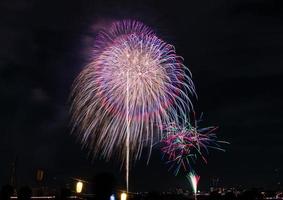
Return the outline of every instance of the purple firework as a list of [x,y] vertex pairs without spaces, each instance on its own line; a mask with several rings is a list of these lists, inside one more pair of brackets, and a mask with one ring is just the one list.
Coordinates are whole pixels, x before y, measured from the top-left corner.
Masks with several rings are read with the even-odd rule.
[[140,22],[128,20],[114,22],[108,27],[99,32],[94,44],[91,54],[92,60],[84,68],[75,81],[72,94],[72,107],[71,107],[73,127],[77,130],[78,135],[84,145],[93,151],[94,155],[98,154],[108,159],[114,152],[119,154],[124,161],[128,155],[127,151],[130,151],[131,158],[136,159],[140,157],[143,146],[149,146],[151,150],[153,142],[153,138],[160,138],[162,130],[155,128],[172,121],[177,121],[180,119],[186,119],[186,115],[189,111],[191,106],[189,95],[194,93],[194,87],[190,77],[190,71],[183,65],[181,56],[176,55],[175,48],[161,39],[147,26]]

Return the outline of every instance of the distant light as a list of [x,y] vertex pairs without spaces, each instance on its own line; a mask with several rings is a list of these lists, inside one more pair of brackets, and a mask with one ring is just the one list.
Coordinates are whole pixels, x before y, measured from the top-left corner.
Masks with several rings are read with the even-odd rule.
[[36,173],[36,179],[39,183],[40,182],[43,180],[44,176],[44,171],[40,169],[38,169]]
[[78,181],[76,185],[76,191],[77,193],[81,193],[83,188],[83,183],[80,181]]
[[[55,199],[55,196],[32,196],[31,199]],[[18,199],[18,197],[16,196],[11,196],[10,199]]]
[[115,200],[115,197],[113,193],[110,197],[110,200]]
[[127,200],[127,194],[123,192],[122,194],[121,192],[121,199],[119,200]]

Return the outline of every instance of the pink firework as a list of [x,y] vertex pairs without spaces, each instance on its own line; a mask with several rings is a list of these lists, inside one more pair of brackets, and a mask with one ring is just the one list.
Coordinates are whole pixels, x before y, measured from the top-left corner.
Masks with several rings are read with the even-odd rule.
[[153,143],[153,138],[160,138],[162,130],[158,129],[162,124],[181,119],[186,119],[186,115],[190,110],[191,104],[189,95],[194,94],[194,87],[190,77],[190,71],[183,65],[181,56],[176,55],[175,48],[161,39],[148,27],[137,21],[126,20],[112,23],[111,26],[104,29],[98,35],[91,53],[92,60],[82,71],[75,81],[71,97],[73,102],[71,107],[73,126],[82,142],[86,146],[96,155],[98,154],[108,159],[112,154],[117,153],[125,161],[127,150],[132,159],[139,159],[143,146],[149,146],[150,151]]

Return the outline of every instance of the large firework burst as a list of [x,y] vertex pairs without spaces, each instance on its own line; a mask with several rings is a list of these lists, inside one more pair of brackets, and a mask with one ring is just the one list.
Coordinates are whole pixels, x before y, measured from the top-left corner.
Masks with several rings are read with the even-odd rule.
[[190,72],[182,63],[182,58],[176,55],[174,47],[157,37],[156,35],[150,28],[139,22],[127,20],[114,22],[111,26],[101,31],[98,35],[91,53],[92,60],[82,71],[77,78],[74,83],[73,91],[71,96],[73,101],[71,109],[73,125],[83,144],[87,146],[95,155],[99,154],[103,157],[108,159],[114,152],[119,154],[123,160],[126,158],[125,151],[127,140],[132,160],[140,157],[143,146],[148,146],[151,148],[155,137],[159,138],[162,130],[159,130],[160,125],[173,121],[179,122],[182,119],[186,120],[186,116],[191,106],[189,95],[194,93],[194,87],[190,77]]

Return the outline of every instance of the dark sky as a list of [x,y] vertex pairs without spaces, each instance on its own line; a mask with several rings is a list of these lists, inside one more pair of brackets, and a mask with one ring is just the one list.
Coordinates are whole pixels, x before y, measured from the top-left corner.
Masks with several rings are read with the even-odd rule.
[[[72,82],[87,61],[86,53],[96,31],[106,22],[113,19],[138,19],[154,28],[159,36],[175,46],[178,54],[185,58],[185,64],[191,69],[199,98],[195,105],[196,111],[205,113],[203,125],[216,125],[220,127],[218,133],[219,138],[229,141],[232,145],[226,146],[227,152],[210,152],[208,165],[200,164],[196,170],[201,176],[200,188],[207,188],[213,177],[219,177],[219,185],[252,187],[259,186],[273,188],[283,177],[283,128],[282,103],[283,99],[281,82],[283,77],[283,6],[280,0],[239,0],[167,1],[99,0],[64,1],[54,0],[42,1],[30,0],[2,0],[0,4],[0,132],[0,185],[8,182],[12,162],[18,157],[17,173],[18,185],[35,184],[35,170],[41,168],[46,171],[46,184],[62,183],[72,177],[90,178],[96,173],[107,170],[114,173],[119,180],[124,172],[119,170],[119,163],[113,162],[108,163],[96,160],[92,162],[86,151],[81,149],[79,142],[70,134],[68,97]],[[148,166],[144,159],[138,161],[131,173],[131,190],[167,190],[176,186],[189,187],[183,175],[175,177],[161,159],[160,154],[156,149]]]

